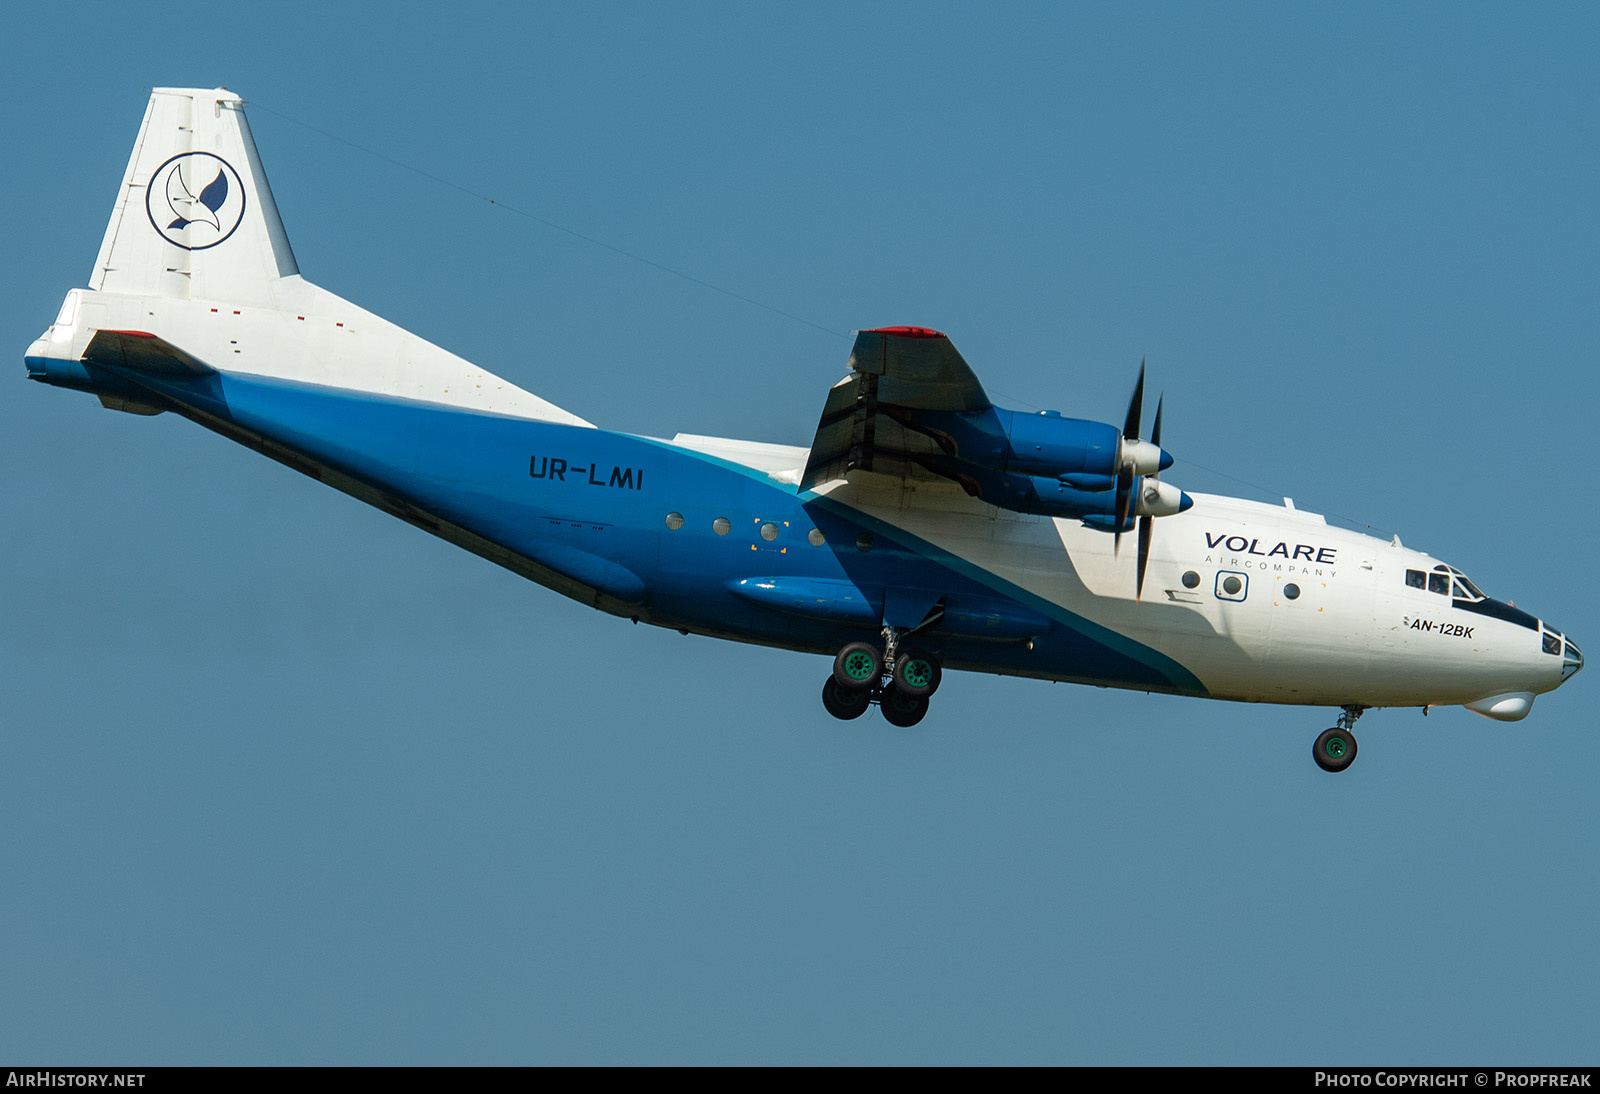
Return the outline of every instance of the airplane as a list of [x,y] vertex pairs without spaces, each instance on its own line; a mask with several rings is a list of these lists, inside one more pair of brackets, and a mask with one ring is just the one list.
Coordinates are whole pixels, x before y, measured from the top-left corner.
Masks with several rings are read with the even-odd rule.
[[828,390],[810,448],[680,433],[669,439],[607,432],[302,278],[238,96],[224,89],[153,90],[87,287],[70,289],[55,321],[24,355],[29,379],[95,395],[106,408],[144,416],[170,411],[566,596],[616,616],[690,633],[834,657],[821,691],[824,709],[843,720],[877,707],[888,723],[907,728],[922,720],[946,670],[966,670],[1226,700],[1337,707],[1337,724],[1314,738],[1313,759],[1326,772],[1346,771],[1358,752],[1353,726],[1368,708],[1458,705],[1496,720],[1516,721],[1584,665],[1572,639],[1514,604],[1490,597],[1449,563],[1294,507],[1185,491],[1161,477],[1175,462],[1162,445],[1162,402],[1142,437],[1144,366],[1121,425],[997,407],[946,334],[918,326],[859,330],[843,378]]

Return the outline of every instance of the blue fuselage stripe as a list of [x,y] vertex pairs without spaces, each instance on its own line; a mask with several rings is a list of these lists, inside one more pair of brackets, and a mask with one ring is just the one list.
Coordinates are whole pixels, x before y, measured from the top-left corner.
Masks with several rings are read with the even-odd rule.
[[[1031,644],[952,637],[931,629],[924,639],[950,667],[1204,695],[1206,690],[1188,670],[1160,653],[1067,611],[917,537],[820,495],[797,492],[756,470],[650,439],[304,384],[226,374],[190,381],[128,372],[126,378],[219,422],[254,433],[601,592],[643,621],[742,640],[826,653],[853,639],[876,637],[876,628],[775,610],[731,593],[729,583],[746,577],[848,582],[864,590],[895,588],[934,590],[948,597],[1010,602],[1055,624]],[[871,551],[857,551],[856,537],[865,530],[875,537]],[[667,528],[667,513],[682,515],[682,528]],[[814,527],[826,537],[822,547],[808,541]]]

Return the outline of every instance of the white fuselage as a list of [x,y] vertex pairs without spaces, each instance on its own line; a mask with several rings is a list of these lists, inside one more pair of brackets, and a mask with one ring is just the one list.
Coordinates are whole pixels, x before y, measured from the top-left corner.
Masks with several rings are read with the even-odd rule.
[[1563,680],[1563,658],[1543,652],[1538,629],[1457,608],[1449,597],[1406,585],[1406,570],[1435,571],[1441,561],[1393,542],[1329,525],[1319,514],[1224,496],[1195,493],[1192,510],[1157,520],[1143,597],[1135,599],[1134,553],[1125,542],[1118,553],[1113,536],[1075,521],[1008,512],[967,497],[956,486],[884,482],[839,483],[832,495],[1097,624],[1158,650],[1187,667],[1216,699],[1293,704],[1383,706],[1470,704],[1509,694],[1536,695],[1556,688]]

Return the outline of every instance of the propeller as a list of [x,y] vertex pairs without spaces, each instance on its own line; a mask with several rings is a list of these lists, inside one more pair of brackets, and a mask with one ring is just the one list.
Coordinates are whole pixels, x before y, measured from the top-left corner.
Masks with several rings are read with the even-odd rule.
[[1146,367],[1142,359],[1140,373],[1124,424],[1120,463],[1116,474],[1114,554],[1120,555],[1120,540],[1131,511],[1135,511],[1135,481],[1142,473],[1145,481],[1140,487],[1137,551],[1136,600],[1141,599],[1153,534],[1153,520],[1159,511],[1164,515],[1185,510],[1193,503],[1181,491],[1161,490],[1159,471],[1171,463],[1171,458],[1160,449],[1164,403],[1164,393],[1159,399],[1149,442],[1139,440]]
[[[1128,455],[1124,454],[1117,471],[1115,490],[1115,504],[1116,522],[1114,532],[1114,555],[1120,556],[1120,541],[1128,516],[1136,467],[1134,459]],[[1141,358],[1141,369],[1125,420],[1123,432],[1123,448],[1125,453],[1130,441],[1137,441],[1142,410],[1142,401],[1145,378],[1145,360]]]
[[[1139,517],[1138,530],[1138,546],[1136,602],[1142,599],[1142,588],[1145,578],[1153,531],[1153,515],[1147,512]],[[1161,429],[1164,394],[1158,398],[1158,405],[1152,428],[1151,443],[1159,449],[1161,441]],[[1148,477],[1148,483],[1158,483],[1159,468]]]

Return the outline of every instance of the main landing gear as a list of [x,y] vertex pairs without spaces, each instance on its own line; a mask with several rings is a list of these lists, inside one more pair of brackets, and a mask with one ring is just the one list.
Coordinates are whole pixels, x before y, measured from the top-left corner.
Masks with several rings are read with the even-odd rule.
[[927,713],[930,697],[938,688],[942,676],[939,661],[930,654],[915,649],[899,650],[900,632],[893,628],[884,627],[884,651],[867,642],[852,642],[839,651],[834,662],[833,670],[823,687],[823,705],[833,717],[849,720],[863,715],[872,703],[877,702],[886,721],[896,726],[907,727],[917,724]]
[[1317,737],[1313,747],[1313,759],[1323,770],[1333,773],[1342,772],[1352,764],[1357,754],[1357,741],[1352,731],[1355,723],[1366,709],[1358,705],[1345,705],[1337,726],[1326,730]]

